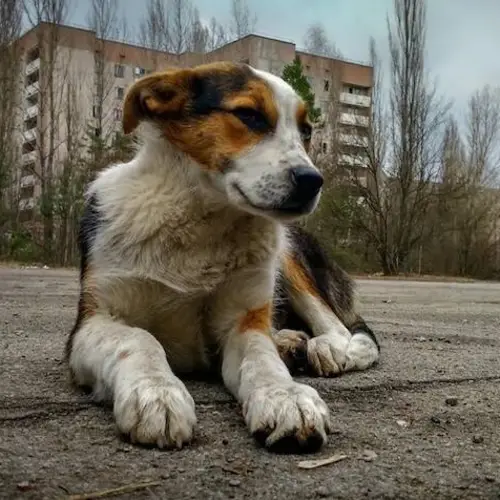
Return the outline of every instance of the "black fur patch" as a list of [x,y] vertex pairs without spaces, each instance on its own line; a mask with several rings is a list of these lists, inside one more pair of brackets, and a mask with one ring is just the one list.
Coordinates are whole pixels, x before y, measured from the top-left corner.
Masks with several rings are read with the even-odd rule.
[[[293,257],[304,269],[313,283],[319,295],[344,324],[346,315],[352,316],[354,304],[353,297],[353,282],[347,273],[336,263],[330,260],[315,237],[303,229],[297,226],[293,226],[288,228]],[[293,307],[285,286],[283,277],[278,276],[274,299],[274,307],[275,313],[273,326],[278,330],[287,329],[302,331],[309,335],[313,334],[311,328],[297,313]],[[357,316],[355,324],[345,324],[352,334],[364,334],[370,337],[380,350],[378,342],[373,331],[369,328],[361,317]]]
[[[102,222],[99,210],[96,196],[92,195],[85,204],[83,215],[80,222],[80,226],[78,236],[78,246],[80,254],[80,286],[82,283],[83,279],[88,267],[89,254],[99,226]],[[68,359],[71,352],[73,338],[75,334],[80,326],[82,320],[83,300],[83,296],[81,292],[78,303],[77,317],[66,344],[66,355]]]
[[227,94],[240,91],[245,88],[249,80],[257,78],[253,74],[248,66],[242,64],[236,65],[234,70],[230,72],[226,71],[215,71],[207,75],[195,75],[190,83],[190,91],[192,103],[189,110],[191,115],[207,115],[214,111],[220,111],[222,102]]

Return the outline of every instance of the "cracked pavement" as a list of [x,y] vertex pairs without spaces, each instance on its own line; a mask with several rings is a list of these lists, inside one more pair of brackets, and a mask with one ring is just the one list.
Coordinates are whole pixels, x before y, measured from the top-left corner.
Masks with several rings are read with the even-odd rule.
[[[154,481],[152,486],[121,494],[120,498],[214,499],[219,498],[277,499],[344,498],[500,499],[500,283],[415,282],[400,280],[357,280],[362,313],[378,334],[382,347],[381,365],[364,373],[352,373],[336,379],[304,379],[319,390],[333,412],[335,428],[327,446],[314,456],[274,455],[258,447],[245,429],[238,406],[222,387],[213,382],[187,381],[187,386],[196,401],[198,421],[196,440],[182,451],[163,451],[133,446],[121,440],[116,433],[110,409],[92,404],[88,396],[70,386],[62,359],[65,340],[75,316],[77,297],[77,273],[73,270],[56,270],[0,268],[0,499],[52,499]],[[328,457],[341,452],[348,458],[310,471],[297,467],[300,460]]]

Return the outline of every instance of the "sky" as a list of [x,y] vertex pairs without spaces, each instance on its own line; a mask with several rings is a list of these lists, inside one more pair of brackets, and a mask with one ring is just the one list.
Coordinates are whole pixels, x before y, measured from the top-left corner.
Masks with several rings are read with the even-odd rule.
[[[471,93],[485,85],[500,86],[500,0],[428,0],[427,15],[427,68],[432,78],[437,81],[440,92],[453,100],[455,112],[460,121],[466,108],[467,100]],[[377,42],[383,62],[388,62],[387,15],[392,13],[394,0],[247,0],[250,8],[257,16],[258,20],[255,32],[262,35],[293,41],[299,48],[304,46],[304,35],[309,25],[318,22],[323,24],[330,38],[344,57],[363,62],[369,60],[369,40],[372,35]],[[228,24],[230,19],[230,0],[190,0],[199,10],[202,20],[215,16],[219,23]],[[118,0],[121,7],[126,14],[130,27],[134,26],[143,15],[146,2],[142,0]],[[73,0],[73,9],[69,21],[81,25],[85,24],[89,0]]]

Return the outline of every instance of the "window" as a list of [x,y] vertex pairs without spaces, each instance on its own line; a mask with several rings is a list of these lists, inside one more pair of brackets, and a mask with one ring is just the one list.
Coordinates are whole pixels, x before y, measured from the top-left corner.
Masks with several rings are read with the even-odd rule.
[[324,80],[324,91],[329,91],[329,82],[330,84],[329,80]]
[[122,100],[124,97],[124,88],[122,87],[118,87],[117,90],[117,99],[118,99]]
[[143,68],[139,67],[135,67],[134,70],[134,75],[138,77],[144,76],[146,74],[146,70]]
[[122,118],[122,110],[119,108],[115,108],[114,111],[114,118],[116,121],[120,121]]
[[93,118],[98,118],[100,115],[101,107],[98,105],[94,105],[93,108],[92,114]]
[[25,165],[22,169],[22,171],[21,176],[23,177],[34,174],[35,170],[35,163],[33,162],[30,163]]
[[30,130],[36,127],[37,125],[37,117],[34,117],[29,119],[24,122],[25,128],[26,131]]
[[123,78],[124,76],[124,66],[120,64],[115,64],[115,71],[114,71],[116,79],[117,78]]
[[28,199],[33,197],[34,195],[34,186],[28,186],[26,187],[22,187],[20,190],[20,195],[21,199]]

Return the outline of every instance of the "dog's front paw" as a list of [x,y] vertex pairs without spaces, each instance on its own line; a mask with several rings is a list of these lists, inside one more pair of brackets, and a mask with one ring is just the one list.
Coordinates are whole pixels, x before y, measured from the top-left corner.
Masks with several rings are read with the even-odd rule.
[[122,387],[116,394],[114,402],[114,413],[117,426],[122,433],[129,435],[132,442],[148,445],[156,445],[161,448],[180,448],[191,441],[196,420],[194,401],[182,382],[178,380],[169,380],[162,378],[146,378],[132,385]]
[[308,341],[307,350],[308,365],[315,375],[323,377],[330,377],[335,376],[344,371],[347,359],[346,355],[349,344],[349,338],[339,335],[325,334],[313,338]]
[[257,388],[253,391],[243,405],[243,412],[248,428],[258,441],[273,451],[280,453],[295,453],[317,451],[327,440],[327,433],[331,432],[329,409],[314,388],[294,382],[284,384],[271,384]]

